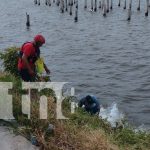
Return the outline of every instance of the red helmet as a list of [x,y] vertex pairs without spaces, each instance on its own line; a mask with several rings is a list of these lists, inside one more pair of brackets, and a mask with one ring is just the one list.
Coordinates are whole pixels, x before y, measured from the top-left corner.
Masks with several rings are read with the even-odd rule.
[[35,36],[34,39],[35,42],[40,42],[42,44],[46,43],[45,42],[45,38],[41,35],[39,34]]

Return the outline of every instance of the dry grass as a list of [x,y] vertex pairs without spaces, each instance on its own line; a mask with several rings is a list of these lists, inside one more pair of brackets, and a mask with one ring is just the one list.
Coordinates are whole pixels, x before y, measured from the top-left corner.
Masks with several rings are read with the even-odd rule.
[[108,139],[108,137],[100,130],[87,130],[89,131],[84,131],[80,133],[80,135],[81,139],[79,139],[85,142],[82,143],[82,147],[86,149],[87,150],[116,150],[120,149],[116,146],[112,144],[111,143]]

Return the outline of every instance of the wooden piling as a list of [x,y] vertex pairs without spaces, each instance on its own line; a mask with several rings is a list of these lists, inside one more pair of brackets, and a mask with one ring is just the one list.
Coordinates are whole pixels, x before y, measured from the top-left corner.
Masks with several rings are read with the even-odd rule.
[[45,5],[49,5],[48,4],[47,0],[45,0]]
[[71,0],[68,0],[68,6],[72,5],[71,4]]
[[149,4],[149,0],[146,0],[146,11],[145,15],[147,18],[148,14],[148,10]]
[[75,14],[75,16],[74,21],[77,22],[78,22],[78,1],[76,1]]
[[97,0],[95,0],[95,6],[94,10],[96,13],[97,9]]
[[113,0],[111,0],[110,10],[111,9],[112,11],[113,7]]
[[48,5],[51,6],[51,0],[48,0]]
[[57,0],[56,5],[59,6],[60,4],[60,0]]
[[99,9],[101,9],[102,5],[100,0],[99,3]]
[[127,20],[130,21],[131,19],[131,9],[129,7],[128,12],[128,16]]
[[107,14],[109,11],[109,0],[107,0]]
[[26,19],[27,17],[26,26],[29,27],[30,27],[30,18],[29,14],[26,13]]
[[34,4],[37,4],[37,0],[34,0]]
[[40,0],[38,0],[38,5],[40,5]]
[[129,3],[129,9],[132,9],[132,0],[130,0]]
[[60,2],[61,6],[60,4],[61,13],[64,13],[64,0],[61,0]]
[[91,9],[93,12],[93,0],[91,0]]
[[140,11],[140,0],[139,0],[137,10]]
[[130,21],[131,19],[131,14],[132,4],[132,0],[130,0],[129,4],[128,15],[128,16],[127,20]]
[[73,6],[74,2],[75,1],[71,0],[71,6]]
[[103,16],[106,17],[106,7],[105,0],[103,2],[102,8],[103,10]]
[[70,15],[72,15],[72,7],[73,7],[70,2]]
[[87,9],[87,0],[85,0],[85,2],[84,5],[85,3],[84,9]]
[[101,0],[101,5],[102,11],[104,6],[105,1],[106,0]]
[[124,7],[125,10],[126,8],[126,0],[125,0]]
[[68,11],[68,2],[69,1],[65,0],[65,8],[66,6],[65,10]]
[[119,0],[118,7],[122,6],[121,5],[121,1]]

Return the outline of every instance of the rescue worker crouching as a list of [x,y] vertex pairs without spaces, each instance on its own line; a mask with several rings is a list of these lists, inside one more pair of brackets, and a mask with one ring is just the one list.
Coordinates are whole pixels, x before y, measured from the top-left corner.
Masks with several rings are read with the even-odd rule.
[[87,95],[87,96],[81,99],[78,104],[79,107],[83,107],[84,105],[84,110],[93,115],[94,114],[99,114],[100,110],[100,105],[96,97],[91,95]]
[[[40,59],[40,48],[44,43],[45,45],[45,38],[41,35],[36,35],[33,42],[27,42],[22,45],[22,47],[20,51],[18,63],[18,70],[20,75],[22,79],[23,80],[27,82],[30,82],[35,81],[36,73],[35,64],[38,59],[39,57]],[[50,74],[50,71],[44,63],[44,68],[47,74]]]

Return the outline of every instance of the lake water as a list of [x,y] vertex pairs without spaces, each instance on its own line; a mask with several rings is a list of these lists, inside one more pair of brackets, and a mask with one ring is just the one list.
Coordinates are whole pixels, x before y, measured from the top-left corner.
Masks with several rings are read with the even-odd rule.
[[[102,15],[102,10],[98,10],[97,12],[93,12],[89,11],[90,7],[90,0],[88,2],[88,9],[84,11],[84,0],[79,1],[79,22],[75,23],[74,20],[74,9],[72,17],[66,11],[63,15],[55,4],[52,3],[52,7],[49,7],[44,4],[45,0],[41,1],[41,6],[34,5],[33,0],[1,0],[0,5],[0,47],[1,51],[5,48],[16,45],[17,46],[21,46],[25,41],[29,41],[38,33],[42,33],[46,39],[46,44],[41,48],[42,54],[45,58],[47,64],[51,70],[52,81],[72,82],[72,85],[75,87],[77,95],[84,95],[87,93],[95,94],[100,100],[103,105],[110,105],[114,102],[118,103],[119,108],[127,117],[130,122],[138,126],[142,124],[150,128],[150,48],[150,17],[145,17],[146,4],[145,0],[141,2],[141,11],[137,13],[137,5],[136,0],[133,0],[132,11],[132,17],[130,22],[127,21],[127,10],[123,10],[123,5],[124,1],[122,1],[121,7],[117,7],[118,1],[114,1],[113,10],[112,9],[105,19]],[[31,25],[30,29],[26,29],[26,12],[30,14],[31,20]]]

